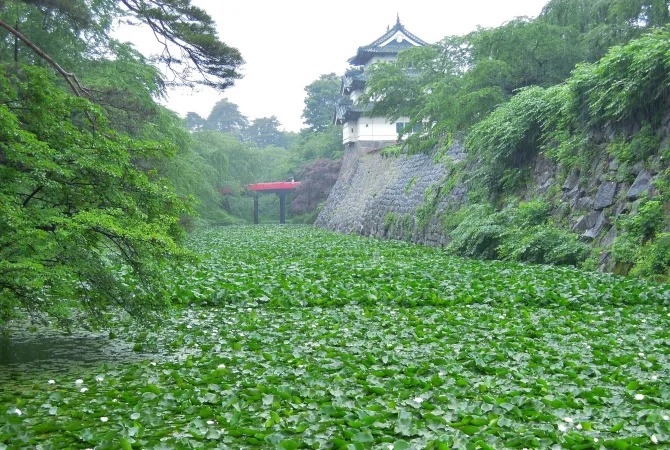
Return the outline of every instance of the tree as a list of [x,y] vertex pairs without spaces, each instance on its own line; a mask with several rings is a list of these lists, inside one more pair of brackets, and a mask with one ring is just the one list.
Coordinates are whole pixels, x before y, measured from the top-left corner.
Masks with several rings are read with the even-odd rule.
[[[236,70],[242,60],[238,51],[218,41],[211,17],[185,0],[7,0],[0,2],[0,26],[4,31],[0,44],[0,208],[0,323],[24,311],[36,316],[50,315],[65,323],[78,311],[103,320],[106,309],[118,306],[139,317],[167,307],[171,300],[167,288],[172,264],[182,262],[187,255],[180,245],[183,231],[181,219],[192,210],[175,193],[164,175],[173,167],[165,162],[176,154],[175,161],[186,161],[189,136],[174,113],[168,113],[154,101],[163,94],[166,83],[199,84],[224,88],[240,77]],[[113,21],[133,19],[148,26],[164,47],[159,58],[175,77],[166,81],[155,66],[129,46],[112,40],[109,33]],[[37,66],[49,67],[51,73]]]
[[[88,2],[77,0],[72,2],[60,0],[8,0],[0,4],[0,9],[11,14],[3,15],[0,24],[14,39],[9,47],[17,60],[18,40],[29,47],[33,56],[29,62],[34,62],[36,58],[42,58],[55,68],[71,85],[77,85],[74,73],[68,72],[50,56],[60,53],[57,46],[64,44],[73,45],[62,52],[75,54],[81,60],[92,55],[109,59],[109,52],[113,54],[109,32],[114,20],[122,20],[128,23],[143,24],[149,28],[162,46],[162,52],[154,58],[172,74],[171,83],[192,86],[197,83],[223,90],[241,76],[237,71],[243,60],[238,50],[227,45],[218,39],[213,20],[205,11],[192,5],[190,0],[92,0]],[[81,86],[75,87],[78,95],[86,93]],[[14,16],[15,28],[6,18]],[[27,30],[33,33],[24,33],[19,30]],[[67,39],[62,38],[67,34],[71,36]]]
[[245,141],[253,142],[260,148],[271,146],[283,147],[286,148],[287,144],[286,136],[279,128],[281,125],[276,116],[274,116],[254,119],[250,125],[244,130],[243,135]]
[[206,119],[205,119],[198,114],[194,112],[188,112],[184,120],[187,128],[191,131],[198,131],[204,128],[206,123]]
[[70,95],[56,86],[53,77],[40,68],[26,67],[17,75],[2,69],[0,84],[0,187],[0,298],[0,322],[10,319],[21,309],[35,315],[45,313],[64,321],[71,319],[72,308],[82,309],[101,318],[101,312],[114,305],[137,315],[164,308],[170,303],[165,290],[171,260],[185,255],[178,245],[182,231],[178,220],[186,207],[173,193],[165,181],[137,168],[132,155],[148,157],[163,155],[168,149],[151,142],[133,141],[109,128],[101,110],[87,100]]
[[296,167],[299,167],[305,163],[321,158],[334,159],[340,159],[343,153],[342,138],[342,127],[335,125],[330,125],[321,131],[315,132],[305,129],[300,133],[295,146],[290,149],[295,156],[296,162]]
[[609,48],[615,45],[623,44],[639,36],[650,28],[662,26],[670,22],[670,2],[666,0],[619,0],[609,1],[601,0],[597,1],[587,0],[551,0],[546,4],[538,18],[539,21],[562,27],[575,29],[579,34],[579,45],[587,62],[595,62],[605,55]]
[[578,33],[573,28],[560,26],[520,17],[499,27],[490,29],[480,29],[469,36],[474,64],[484,63],[490,60],[503,62],[507,76],[501,80],[503,88],[509,96],[516,90],[525,87],[535,85],[546,87],[560,82],[569,76],[576,63],[585,60],[578,39]]
[[298,173],[298,177],[301,181],[301,185],[297,188],[292,202],[290,208],[291,213],[296,214],[306,214],[316,210],[320,204],[326,200],[332,188],[337,180],[341,166],[341,161],[321,158],[303,166]]
[[[118,0],[122,11],[149,27],[164,48],[158,59],[170,69],[178,83],[189,85],[198,84],[223,89],[232,85],[235,79],[240,78],[237,68],[243,62],[239,51],[227,45],[218,39],[214,21],[205,11],[191,4],[191,0]],[[193,69],[201,78],[194,78],[189,74]]]
[[214,130],[239,136],[249,125],[247,117],[241,114],[236,104],[231,102],[224,98],[215,104],[206,120],[205,128],[209,130]]
[[340,78],[334,73],[321,75],[321,76],[310,84],[305,87],[306,95],[304,102],[305,106],[303,110],[302,117],[309,130],[316,132],[324,130],[333,123],[333,116],[336,104],[340,96]]

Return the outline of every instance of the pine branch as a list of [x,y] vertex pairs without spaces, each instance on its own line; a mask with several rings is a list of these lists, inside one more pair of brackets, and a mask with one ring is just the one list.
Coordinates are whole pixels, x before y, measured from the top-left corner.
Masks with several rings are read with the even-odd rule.
[[52,58],[31,41],[31,40],[19,31],[0,19],[0,26],[20,40],[55,69],[62,78],[64,78],[74,93],[76,95],[80,97],[90,97],[90,94],[87,89],[82,86],[75,74],[66,71]]

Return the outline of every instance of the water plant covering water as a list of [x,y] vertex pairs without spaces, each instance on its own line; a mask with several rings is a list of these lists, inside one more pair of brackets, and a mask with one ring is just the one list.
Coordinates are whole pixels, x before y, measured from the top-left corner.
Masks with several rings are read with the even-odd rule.
[[607,449],[667,448],[670,442],[670,285],[554,267],[478,261],[448,257],[439,249],[334,234],[308,227],[259,226],[226,228],[196,234],[190,245],[203,256],[199,265],[174,274],[174,301],[179,305],[157,330],[118,329],[118,335],[134,336],[136,348],[162,350],[167,356],[137,361],[108,362],[94,369],[73,369],[52,379],[35,372],[30,378],[3,385],[0,395],[0,449],[29,448],[167,449],[200,448],[245,449],[471,449],[534,448]]

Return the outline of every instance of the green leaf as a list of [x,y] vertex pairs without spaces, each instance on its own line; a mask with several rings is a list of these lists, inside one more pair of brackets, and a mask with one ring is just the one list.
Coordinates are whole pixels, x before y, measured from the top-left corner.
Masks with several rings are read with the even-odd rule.
[[353,443],[354,442],[361,443],[365,443],[374,442],[374,438],[370,432],[360,432],[355,434],[352,438]]

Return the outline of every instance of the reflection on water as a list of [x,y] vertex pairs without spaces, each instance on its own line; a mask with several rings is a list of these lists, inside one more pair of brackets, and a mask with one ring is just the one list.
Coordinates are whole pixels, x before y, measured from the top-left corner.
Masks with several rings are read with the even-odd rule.
[[81,373],[82,369],[93,369],[103,364],[112,365],[119,363],[152,359],[156,355],[133,352],[133,344],[119,339],[110,339],[107,334],[81,331],[66,335],[61,331],[49,329],[41,329],[36,332],[32,332],[19,328],[6,330],[9,332],[0,335],[0,384],[7,380],[47,379],[60,375]]

